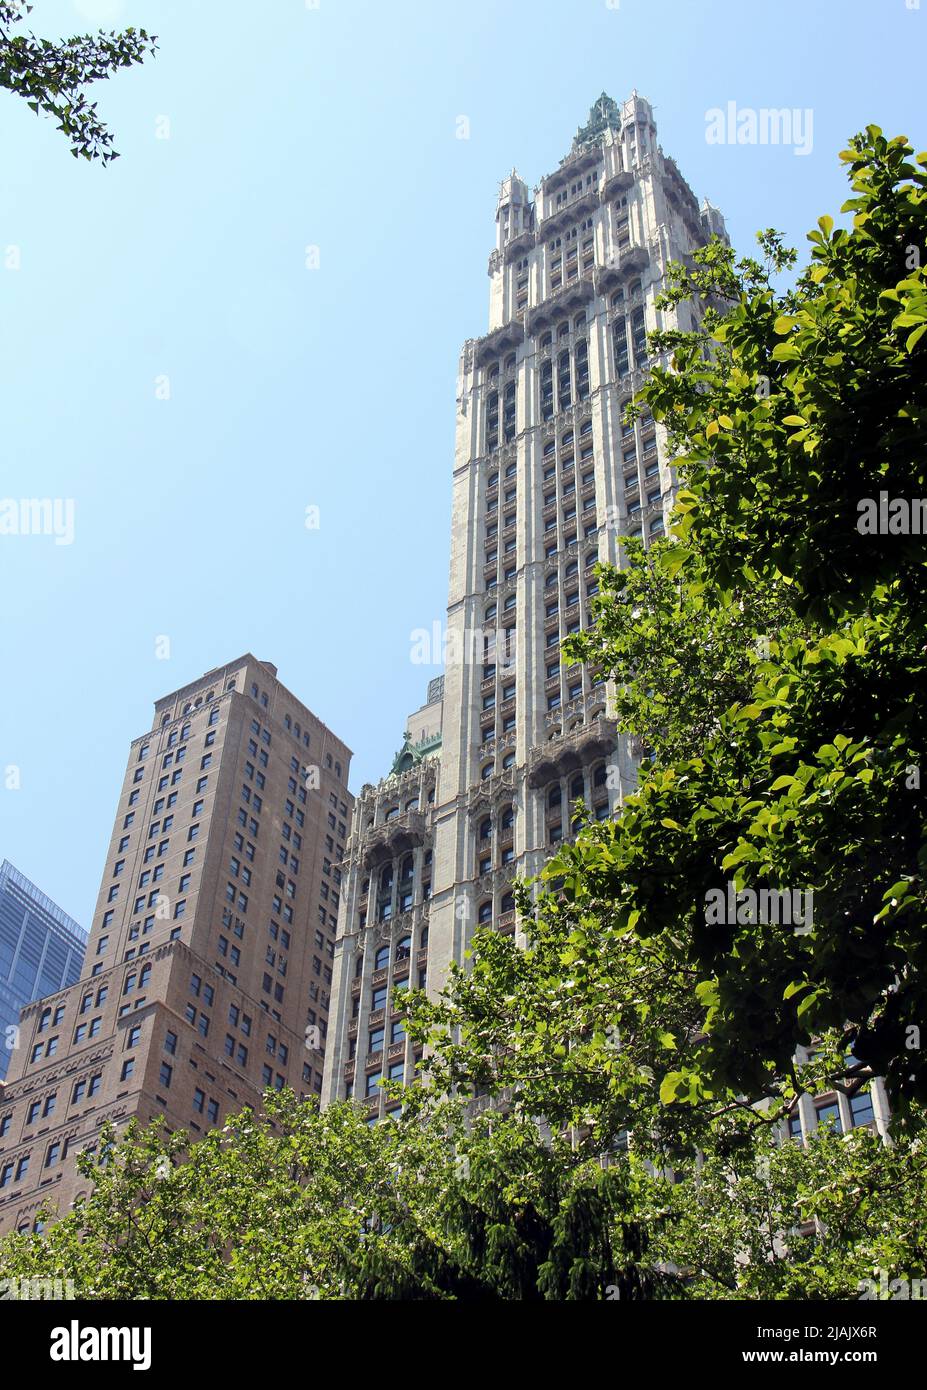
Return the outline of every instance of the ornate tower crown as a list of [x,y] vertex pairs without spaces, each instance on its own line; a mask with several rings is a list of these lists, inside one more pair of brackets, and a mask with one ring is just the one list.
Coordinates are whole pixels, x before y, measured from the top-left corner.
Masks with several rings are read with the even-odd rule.
[[621,130],[621,109],[613,99],[603,92],[592,107],[586,125],[579,128],[572,144],[572,152],[597,141],[608,130]]

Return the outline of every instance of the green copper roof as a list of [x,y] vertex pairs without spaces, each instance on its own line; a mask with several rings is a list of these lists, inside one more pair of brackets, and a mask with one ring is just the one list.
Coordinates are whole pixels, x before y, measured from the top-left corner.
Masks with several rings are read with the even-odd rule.
[[588,122],[579,129],[573,143],[574,150],[596,142],[609,129],[621,129],[621,111],[619,106],[613,99],[603,92],[591,108]]
[[439,750],[442,742],[440,733],[436,733],[417,743],[412,744],[408,730],[406,731],[402,746],[393,761],[390,771],[390,775],[407,771]]

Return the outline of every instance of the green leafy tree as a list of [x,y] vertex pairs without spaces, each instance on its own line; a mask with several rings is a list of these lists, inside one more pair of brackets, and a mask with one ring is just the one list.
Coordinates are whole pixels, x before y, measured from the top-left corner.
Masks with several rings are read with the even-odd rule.
[[[667,300],[695,297],[706,311],[698,332],[657,335],[655,346],[672,354],[671,368],[656,368],[642,394],[657,418],[668,423],[682,481],[673,539],[629,560],[629,574],[606,577],[596,630],[572,643],[571,652],[618,679],[623,726],[647,739],[656,752],[614,825],[584,834],[552,867],[570,895],[609,901],[611,919],[698,972],[695,988],[703,1009],[697,1054],[664,1072],[663,1099],[690,1102],[734,1091],[753,1098],[796,1083],[791,1060],[797,1047],[827,1037],[833,1080],[852,1088],[863,1064],[883,1074],[899,1111],[927,1090],[921,1031],[927,1016],[924,805],[920,782],[927,720],[923,625],[924,539],[892,524],[886,534],[868,534],[866,501],[887,492],[910,519],[927,490],[922,440],[925,404],[925,157],[871,127],[843,153],[853,184],[852,227],[837,230],[828,216],[811,235],[811,262],[791,291],[776,293],[772,278],[793,261],[773,233],[763,233],[766,262],[736,260],[718,241],[696,255],[695,270],[678,269]],[[706,896],[731,882],[734,888],[813,894],[813,921],[807,931],[758,920],[709,921]],[[587,871],[595,867],[595,891],[585,895]],[[849,1069],[836,1061],[853,1050]]]
[[686,1297],[698,1299],[858,1299],[864,1292],[878,1298],[891,1296],[891,1281],[899,1281],[902,1297],[910,1297],[927,1266],[927,1221],[923,1202],[927,1188],[927,1158],[922,1137],[887,1146],[866,1127],[843,1136],[828,1126],[819,1128],[804,1147],[796,1142],[779,1145],[737,1125],[723,1134],[681,1183],[654,1178],[642,1189],[661,1219],[655,1223],[654,1253],[675,1266],[684,1280]]
[[98,1153],[78,1158],[92,1193],[40,1235],[13,1235],[0,1242],[0,1278],[73,1279],[77,1296],[92,1299],[340,1299],[587,1300],[646,1297],[669,1282],[647,1257],[648,1233],[636,1217],[632,1178],[626,1167],[605,1171],[559,1139],[547,1144],[536,1123],[493,1115],[467,1121],[461,1105],[442,1101],[425,1122],[418,1112],[373,1128],[350,1103],[319,1111],[314,1103],[269,1091],[266,1117],[244,1112],[192,1144],[187,1134],[131,1124],[120,1137],[104,1130]]
[[34,7],[20,0],[0,0],[0,85],[24,99],[35,113],[53,117],[69,142],[74,158],[100,159],[104,165],[119,155],[112,145],[113,137],[97,114],[97,103],[89,100],[85,89],[93,82],[105,80],[121,68],[143,62],[146,55],[155,51],[157,39],[142,29],[77,36],[59,42],[38,38],[32,33],[14,33],[14,28]]
[[654,1167],[635,1146],[601,1164],[574,1135],[546,1135],[536,1123],[512,1114],[472,1114],[448,1100],[424,1099],[396,1119],[371,1128],[352,1104],[334,1105],[320,1115],[316,1104],[271,1091],[265,1118],[245,1111],[192,1144],[184,1133],[167,1134],[158,1124],[103,1130],[98,1154],[80,1158],[92,1194],[40,1235],[11,1235],[0,1241],[0,1280],[72,1280],[79,1299],[575,1301],[724,1298],[855,1298],[870,1279],[876,1296],[888,1296],[891,1281],[921,1279],[927,1248],[927,1165],[922,1138],[886,1146],[866,1129],[845,1137],[822,1128],[807,1146],[779,1144],[739,1113],[721,1118],[701,1155],[669,1173]]

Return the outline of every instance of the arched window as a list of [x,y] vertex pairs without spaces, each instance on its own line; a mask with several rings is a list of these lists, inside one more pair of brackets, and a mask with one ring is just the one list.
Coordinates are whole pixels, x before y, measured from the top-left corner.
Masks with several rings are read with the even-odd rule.
[[546,332],[541,337],[539,346],[542,349],[550,347],[552,342],[552,336],[550,332]]
[[484,616],[485,621],[489,622],[495,619],[497,615],[497,605],[494,603],[488,605],[485,611]]
[[514,807],[510,804],[502,812],[500,823],[500,830],[505,831],[512,829],[514,824]]
[[576,384],[578,400],[582,401],[589,396],[589,379],[588,350],[586,340],[581,340],[576,347]]
[[554,586],[558,583],[559,574],[555,571],[547,575],[545,582],[545,588],[550,588]]
[[386,823],[398,818],[400,811],[398,805],[394,805],[387,810],[384,819]]
[[380,875],[380,892],[388,891],[392,886],[393,882],[393,866],[391,863],[384,866]]
[[572,800],[584,798],[585,792],[584,779],[582,774],[579,774],[572,779],[570,786],[570,796]]
[[506,754],[502,761],[502,769],[506,770],[513,766],[515,762],[515,755],[514,751]]
[[490,839],[492,831],[492,822],[491,817],[487,817],[480,823],[479,832],[479,840],[484,841]]
[[564,351],[558,357],[558,403],[560,411],[568,408],[572,402],[570,364],[570,355],[568,351]]
[[486,763],[481,770],[481,780],[485,780],[492,776],[493,770],[493,763]]
[[429,929],[427,925],[422,927],[420,935],[420,949],[423,949],[427,947],[429,938]]
[[487,900],[479,905],[478,914],[478,922],[485,923],[491,920],[492,916],[492,904],[491,900]]
[[405,807],[405,811],[408,812],[417,810],[419,806],[419,797],[415,797],[406,802]]
[[561,789],[559,784],[552,787],[549,792],[547,802],[548,808],[551,809],[561,806],[562,796]]
[[593,775],[593,787],[607,786],[607,769],[606,764],[602,763],[595,768]]
[[542,420],[548,420],[552,418],[554,412],[553,397],[553,388],[552,365],[551,360],[547,359],[542,361],[540,379],[541,412]]
[[503,436],[506,443],[515,438],[516,430],[516,390],[514,381],[510,381],[505,388],[503,414]]
[[378,948],[375,956],[374,967],[377,970],[385,968],[389,962],[390,949],[388,945],[384,945]]
[[488,450],[494,448],[498,445],[499,411],[499,400],[498,391],[494,390],[489,393],[487,400],[486,431],[486,446]]
[[403,883],[409,882],[413,879],[414,873],[414,867],[413,856],[410,854],[403,859],[400,872],[400,878]]
[[408,959],[411,955],[411,951],[412,943],[411,936],[405,936],[398,941],[396,947],[395,960],[401,960]]
[[361,975],[363,970],[363,963],[364,959],[362,954],[357,954],[355,961],[354,977],[358,979]]
[[574,318],[574,328],[577,329],[584,327],[587,321],[587,316],[585,310],[581,310]]
[[514,910],[515,904],[514,895],[510,892],[501,897],[500,910],[503,913]]
[[342,770],[340,762],[336,761],[334,767],[335,774],[338,779],[340,779],[342,775]]
[[504,365],[504,370],[507,371],[512,370],[515,366],[516,358],[514,352],[506,358]]
[[331,754],[326,754],[326,768],[331,769],[333,760]]

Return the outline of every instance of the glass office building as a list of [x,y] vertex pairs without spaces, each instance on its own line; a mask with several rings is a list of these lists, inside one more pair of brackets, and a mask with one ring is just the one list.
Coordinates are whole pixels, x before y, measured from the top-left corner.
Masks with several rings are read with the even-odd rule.
[[0,1082],[6,1077],[12,1049],[16,1046],[20,1009],[37,999],[57,992],[79,979],[88,935],[74,920],[5,859],[0,868]]

